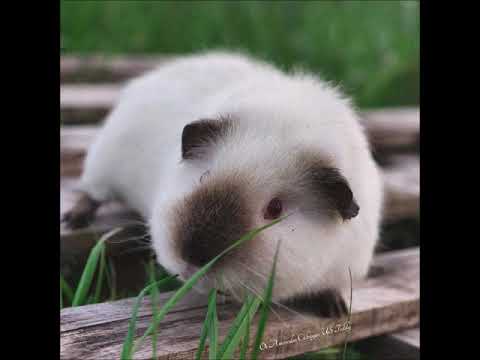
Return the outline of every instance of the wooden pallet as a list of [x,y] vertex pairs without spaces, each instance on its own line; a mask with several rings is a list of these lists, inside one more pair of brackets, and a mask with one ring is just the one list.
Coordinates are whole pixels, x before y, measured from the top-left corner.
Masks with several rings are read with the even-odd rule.
[[[76,84],[61,85],[61,114],[63,126],[61,132],[61,214],[70,209],[75,199],[74,187],[80,173],[86,150],[99,131],[98,124],[108,113],[118,97],[121,82],[146,71],[166,60],[165,57],[108,58],[104,57],[61,57],[61,81]],[[410,359],[419,359],[419,248],[376,255],[374,264],[384,269],[378,275],[354,286],[352,326],[349,341],[364,339],[360,343],[362,352],[373,358],[384,358],[392,354]],[[418,108],[401,108],[363,111],[361,117],[370,139],[375,156],[382,161],[386,191],[385,222],[394,222],[407,218],[418,217],[419,203],[419,158],[415,154],[418,149],[420,125]],[[112,302],[61,310],[61,359],[105,359],[118,358],[128,325],[133,298]],[[292,314],[281,307],[271,314],[265,337],[267,342],[289,339],[295,334],[298,340],[290,345],[277,346],[260,354],[264,358],[283,358],[343,343],[346,337],[346,332],[328,336],[322,334],[322,329],[341,322]],[[158,346],[159,359],[193,358],[206,310],[206,298],[191,293],[162,322]],[[101,234],[117,226],[128,227],[121,237],[130,237],[143,232],[138,226],[139,216],[121,204],[111,204],[101,208],[95,222],[89,227],[73,231],[61,227],[61,255],[84,259]],[[222,339],[238,308],[235,304],[223,303],[219,305],[220,333]],[[150,303],[148,299],[143,302],[140,312],[137,336],[145,330],[151,317]],[[134,243],[123,243],[120,238],[108,243],[108,256],[119,256]],[[136,262],[132,255],[124,256],[131,264],[124,267],[127,274],[141,273],[142,269],[133,270]],[[152,352],[148,340],[137,354],[135,358],[149,358]],[[321,334],[312,341],[298,341],[306,333]],[[161,301],[165,302],[171,293],[161,294]],[[133,283],[140,281],[132,278]]]
[[140,75],[146,71],[150,70],[174,57],[172,56],[103,56],[98,55],[94,56],[62,56],[60,60],[60,74],[62,83],[66,83],[87,82],[91,83],[118,82]]
[[[349,342],[418,326],[420,313],[419,298],[419,249],[415,248],[378,255],[374,260],[374,265],[382,269],[377,276],[353,285],[352,320]],[[65,309],[61,311],[61,359],[109,359],[118,358],[126,334],[134,298],[112,302]],[[264,338],[267,344],[280,343],[293,338],[294,342],[277,346],[260,352],[261,358],[280,359],[340,344],[346,340],[347,331],[328,335],[326,329],[345,323],[346,319],[335,320],[308,316],[290,312],[283,308],[277,308],[270,315]],[[157,349],[158,359],[179,359],[192,358],[197,348],[200,331],[206,312],[206,301],[204,297],[192,293],[180,303],[165,318],[160,327]],[[219,332],[222,339],[238,310],[238,306],[228,303],[218,304]],[[140,336],[147,328],[151,319],[151,305],[149,299],[144,299],[139,313],[136,336]],[[151,343],[149,339],[134,356],[139,359],[149,359],[152,354]],[[160,300],[163,304],[172,294],[163,293]],[[254,324],[251,332],[253,340],[255,329]]]

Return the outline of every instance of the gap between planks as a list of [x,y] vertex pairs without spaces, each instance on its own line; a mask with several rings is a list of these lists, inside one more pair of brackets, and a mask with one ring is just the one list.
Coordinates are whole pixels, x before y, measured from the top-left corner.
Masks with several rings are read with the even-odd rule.
[[[419,302],[419,247],[378,255],[374,258],[373,265],[384,269],[375,277],[367,279],[353,286],[352,321],[352,330],[349,335],[349,342],[414,327],[419,324],[420,309]],[[86,359],[97,359],[118,358],[127,330],[133,299],[128,299],[113,302],[65,309],[61,311],[61,359],[81,358]],[[345,341],[346,331],[324,336],[325,329],[343,323],[345,319],[334,320],[294,314],[278,307],[270,316],[264,338],[266,343],[273,344],[276,338],[279,342],[291,339],[298,339],[292,343],[279,346],[260,352],[261,358],[280,359],[340,344]],[[206,301],[204,297],[190,292],[165,318],[161,324],[158,340],[158,359],[179,359],[192,358],[197,348],[199,334],[206,312]],[[220,338],[223,338],[238,309],[235,304],[223,303],[218,306]],[[141,335],[148,327],[151,317],[151,303],[146,298],[142,303],[139,314],[136,336]],[[149,338],[135,355],[136,359],[146,359],[151,357],[151,343]],[[161,303],[165,302],[171,293],[161,294]],[[315,338],[311,340],[305,340],[306,333]],[[251,344],[255,334],[255,324],[253,326]]]

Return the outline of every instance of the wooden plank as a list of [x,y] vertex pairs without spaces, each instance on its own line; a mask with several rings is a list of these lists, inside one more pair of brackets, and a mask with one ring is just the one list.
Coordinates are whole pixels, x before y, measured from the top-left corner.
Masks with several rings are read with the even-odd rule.
[[112,56],[105,56],[97,55],[95,56],[62,56],[60,60],[60,74],[62,83],[91,82],[119,82],[139,75],[155,67],[174,57],[172,56]]
[[[374,110],[364,112],[367,133],[372,143],[374,153],[389,152],[399,150],[412,148],[418,145],[419,131],[419,114],[418,109],[394,109],[390,110]],[[61,127],[61,170],[62,176],[78,176],[81,168],[81,163],[88,147],[93,141],[99,130],[99,125],[70,125]],[[107,110],[102,110],[103,104],[108,101],[108,96],[109,89],[106,85],[92,101],[88,100],[89,95],[84,96],[88,99],[83,98],[82,101],[85,106],[89,105],[91,111],[105,114]],[[90,94],[89,89],[84,89],[86,94]]]
[[76,176],[80,175],[83,164],[84,157],[88,148],[94,139],[98,132],[98,127],[94,126],[69,126],[67,127],[61,127],[60,138],[61,152],[60,163],[61,175],[62,177],[69,176]]
[[414,347],[420,349],[420,329],[421,328],[417,327],[415,328],[406,330],[396,333],[389,335],[391,337],[404,343]]
[[121,88],[116,85],[101,84],[103,85],[78,85],[60,86],[61,119],[62,123],[82,123],[97,122],[103,119],[108,113],[114,104],[119,94]]
[[371,144],[378,148],[384,148],[388,147],[401,148],[407,146],[413,146],[417,147],[419,144],[420,122],[420,113],[418,108],[397,108],[393,109],[380,109],[361,113],[368,132]]
[[[366,110],[361,112],[361,116],[371,142],[376,151],[387,148],[396,149],[418,148],[420,125],[418,108],[392,108],[377,110]],[[110,110],[118,97],[121,87],[112,84],[92,85],[80,84],[76,85],[65,85],[60,87],[61,109],[61,117],[63,125],[82,124],[94,124],[103,120]]]
[[397,155],[390,158],[390,166],[383,169],[384,185],[385,186],[384,221],[389,222],[404,218],[409,218],[418,217],[420,206],[420,162],[418,157],[409,155]]
[[[348,339],[354,341],[413,327],[418,325],[420,312],[419,299],[419,248],[378,255],[374,260],[373,265],[383,269],[376,276],[354,285],[353,294],[351,329]],[[129,299],[108,303],[61,310],[61,359],[81,358],[86,359],[118,358],[127,329],[133,299]],[[327,334],[326,329],[345,323],[346,319],[333,320],[297,314],[277,307],[270,316],[264,338],[266,344],[274,344],[277,339],[277,345],[260,352],[261,358],[280,359],[344,343],[347,332]],[[190,293],[185,300],[166,316],[161,325],[157,353],[159,359],[179,359],[192,358],[197,348],[199,334],[206,312],[205,297]],[[218,312],[220,323],[220,338],[223,338],[238,309],[237,305],[225,302],[218,305]],[[150,300],[144,300],[139,313],[136,336],[140,336],[147,328],[151,319]],[[134,359],[146,359],[151,357],[151,344],[149,339],[135,355]],[[164,293],[161,298],[161,303],[165,302],[169,295]],[[251,344],[255,334],[255,326],[253,326]]]

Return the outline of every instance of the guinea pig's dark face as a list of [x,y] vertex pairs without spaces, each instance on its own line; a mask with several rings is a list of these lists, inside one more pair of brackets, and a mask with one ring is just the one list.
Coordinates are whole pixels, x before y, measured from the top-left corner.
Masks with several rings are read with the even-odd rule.
[[[196,267],[203,266],[241,237],[249,229],[253,228],[252,213],[253,209],[249,209],[247,197],[248,190],[242,182],[233,178],[207,180],[195,191],[187,196],[175,209],[175,220],[173,226],[172,234],[177,254],[186,262]],[[233,253],[228,256],[240,256]]]
[[[311,266],[312,271],[318,271],[322,265],[315,261],[309,265],[306,261],[314,253],[322,255],[330,245],[317,239],[331,215],[337,218],[347,220],[357,215],[359,209],[347,182],[340,173],[312,151],[300,151],[282,160],[274,170],[257,173],[254,167],[246,169],[243,165],[249,163],[248,159],[234,171],[235,167],[207,170],[196,180],[196,186],[176,200],[168,210],[166,224],[153,241],[158,241],[158,252],[160,262],[170,270],[178,273],[184,280],[250,231],[284,215],[291,215],[285,220],[229,252],[216,263],[209,275],[214,281],[205,286],[217,285],[220,278],[225,277],[227,282],[249,286],[255,275],[258,289],[267,278],[277,241],[282,239],[282,249],[278,262],[286,271],[278,276],[277,288],[295,288],[292,284],[300,272]],[[182,138],[182,161],[193,164],[209,164],[208,159],[213,153],[216,145],[230,135],[232,130],[230,120],[204,120],[186,126]],[[260,157],[255,160],[257,168],[272,166]]]

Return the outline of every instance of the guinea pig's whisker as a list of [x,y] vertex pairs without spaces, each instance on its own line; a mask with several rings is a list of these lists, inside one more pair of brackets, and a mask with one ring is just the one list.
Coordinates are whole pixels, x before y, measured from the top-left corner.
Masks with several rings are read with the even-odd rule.
[[226,303],[228,299],[227,289],[225,284],[225,280],[223,275],[220,275],[220,277],[215,277],[215,286],[220,292],[219,294],[222,298],[222,303]]
[[144,250],[149,250],[153,251],[152,247],[150,246],[140,246],[136,247],[133,248],[129,249],[128,249],[119,253],[118,256],[124,255],[127,254],[131,254],[137,252],[146,251]]
[[144,234],[146,235],[137,236],[133,236],[121,239],[116,239],[118,240],[112,239],[114,240],[107,240],[107,243],[114,244],[119,244],[135,241],[133,242],[138,242],[146,244],[150,244],[151,243],[149,239],[149,234]]
[[[252,288],[248,286],[239,280],[237,280],[241,286],[242,286],[256,296],[261,299],[263,299],[263,297],[259,292]],[[286,326],[287,324],[283,318],[272,308],[274,307],[270,307],[270,309],[275,316]],[[271,302],[275,304],[275,302],[271,300]]]
[[[272,298],[271,302],[280,307],[288,311],[293,314],[303,318],[303,319],[308,320],[310,319],[306,316],[292,309],[286,305],[276,301],[275,302]],[[255,271],[251,268],[245,264],[237,260],[236,262],[241,265],[245,267],[247,271],[262,278],[263,279],[268,279],[263,275]],[[262,297],[252,289],[248,287],[243,283],[239,281],[240,285],[244,286],[247,289],[258,296]]]
[[141,226],[148,229],[150,228],[150,226],[147,222],[136,220],[130,219],[126,219],[123,221],[121,221],[120,226],[124,227],[137,226]]
[[224,278],[225,283],[224,283],[226,287],[227,288],[229,293],[239,302],[241,302],[241,298],[234,290],[233,284],[226,278]]
[[271,302],[278,306],[288,311],[293,314],[302,318],[307,321],[308,321],[312,320],[310,319],[306,316],[297,311],[294,310],[286,305],[276,301],[271,300],[273,301]]
[[263,280],[268,280],[267,276],[262,274],[250,267],[244,263],[237,260],[236,261],[237,263],[242,266],[248,271],[259,277]]
[[261,299],[263,299],[263,297],[258,290],[256,290],[253,288],[246,285],[246,284],[239,280],[237,280],[240,285],[247,289],[247,290]]

